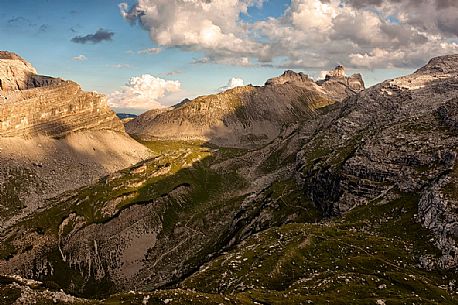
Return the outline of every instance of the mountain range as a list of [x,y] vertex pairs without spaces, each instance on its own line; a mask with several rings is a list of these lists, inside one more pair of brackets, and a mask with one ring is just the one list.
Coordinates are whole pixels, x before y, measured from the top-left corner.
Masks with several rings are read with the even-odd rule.
[[265,85],[237,87],[221,93],[184,101],[171,108],[149,111],[122,124],[99,94],[84,92],[73,82],[37,75],[32,66],[15,54],[2,52],[0,56],[0,111],[2,127],[0,131],[0,295],[7,304],[105,304],[457,304],[458,270],[458,55],[437,57],[411,75],[388,80],[366,89],[361,75],[346,76],[341,65],[328,73],[324,80],[315,81],[304,74],[290,71],[266,81]]

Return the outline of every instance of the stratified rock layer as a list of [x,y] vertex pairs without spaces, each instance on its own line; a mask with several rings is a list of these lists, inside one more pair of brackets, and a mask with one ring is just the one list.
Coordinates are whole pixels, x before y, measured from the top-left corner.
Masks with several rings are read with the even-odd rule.
[[99,94],[84,92],[75,82],[37,75],[33,66],[14,53],[2,51],[0,57],[0,196],[0,213],[1,227],[5,227],[46,204],[47,199],[67,191],[93,183],[101,177],[134,164],[149,156],[149,151],[126,134],[122,123],[108,106],[105,97]]
[[35,136],[39,134],[46,135],[57,138],[62,137],[72,132],[84,130],[95,130],[108,129],[120,132],[125,132],[121,122],[108,106],[104,96],[94,93],[87,93],[81,90],[80,86],[73,82],[69,81],[62,81],[57,84],[25,90],[3,92],[4,100],[0,102],[0,120],[1,124],[0,133],[0,137],[25,136]]

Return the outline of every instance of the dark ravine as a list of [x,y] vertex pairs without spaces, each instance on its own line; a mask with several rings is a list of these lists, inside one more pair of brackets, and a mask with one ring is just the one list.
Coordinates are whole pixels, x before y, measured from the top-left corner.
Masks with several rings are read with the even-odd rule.
[[[214,123],[207,120],[215,115],[236,135],[227,141],[219,134],[203,143],[177,141],[178,125],[171,129],[168,141],[142,142],[152,150],[155,157],[100,180],[95,184],[51,199],[46,207],[12,226],[0,236],[0,274],[14,274],[42,282],[32,282],[16,277],[0,277],[0,293],[16,301],[34,299],[46,304],[119,304],[325,304],[457,304],[458,269],[458,175],[457,154],[458,54],[435,58],[412,75],[390,80],[364,90],[361,76],[344,77],[340,67],[331,72],[326,82],[313,82],[304,74],[291,71],[267,81],[265,86],[236,88],[227,92],[186,102],[171,110],[146,114],[128,124],[127,130],[136,135],[147,135],[158,126],[180,121]],[[260,115],[285,124],[271,127],[277,132],[264,138],[255,133]],[[195,139],[207,131],[192,129],[188,138]],[[248,134],[255,135],[247,142],[242,140]],[[185,132],[194,125],[182,124]]]

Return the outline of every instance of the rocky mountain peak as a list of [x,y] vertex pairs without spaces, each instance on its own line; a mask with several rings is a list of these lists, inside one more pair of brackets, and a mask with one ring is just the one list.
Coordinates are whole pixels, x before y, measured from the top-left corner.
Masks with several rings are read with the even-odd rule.
[[332,78],[339,78],[344,77],[346,76],[345,69],[342,65],[338,65],[337,67],[327,73],[325,77],[325,80],[328,80]]
[[343,66],[340,65],[335,68],[327,73],[324,80],[320,80],[316,82],[319,86],[323,89],[334,99],[340,101],[344,100],[348,96],[361,91],[365,89],[365,85],[361,74],[354,74],[350,76],[346,76],[345,69]]
[[31,88],[47,86],[60,83],[63,80],[45,76],[38,75],[36,69],[28,62],[18,55],[14,53],[6,51],[0,51],[0,91],[9,91],[31,89]]
[[38,75],[34,67],[18,55],[12,52],[0,51],[0,137],[27,137],[42,134],[58,138],[75,131],[89,129],[93,130],[108,129],[124,133],[123,125],[108,106],[106,102],[106,97],[93,93],[83,92],[77,83],[47,76]]
[[360,75],[350,77],[346,77],[342,67],[337,67],[331,75],[339,76],[316,82],[304,73],[287,70],[282,75],[267,80],[264,86],[258,87],[249,85],[234,88],[218,94],[199,97],[193,100],[185,100],[169,109],[148,111],[126,124],[126,131],[135,137],[145,140],[157,139],[176,140],[198,140],[207,141],[220,146],[241,147],[255,147],[269,142],[279,135],[283,125],[288,124],[309,118],[317,109],[333,103],[342,101],[364,89],[364,83]]
[[291,70],[286,70],[283,74],[277,77],[272,78],[266,81],[265,85],[268,86],[277,85],[281,85],[287,83],[294,83],[296,84],[301,83],[312,84],[313,82],[314,81],[305,74],[301,72],[298,73]]
[[[0,51],[0,231],[11,223],[45,205],[47,199],[62,193],[88,185],[106,175],[130,166],[150,156],[148,149],[129,137],[125,132],[122,123],[108,106],[105,96],[91,92],[84,92],[77,83],[50,77],[38,75],[32,65],[13,53]],[[20,181],[20,188],[13,187],[17,192],[11,198],[11,181]],[[9,203],[18,208],[10,208]]]
[[23,61],[25,63],[27,63],[24,59],[15,53],[7,51],[0,51],[0,59],[18,60]]

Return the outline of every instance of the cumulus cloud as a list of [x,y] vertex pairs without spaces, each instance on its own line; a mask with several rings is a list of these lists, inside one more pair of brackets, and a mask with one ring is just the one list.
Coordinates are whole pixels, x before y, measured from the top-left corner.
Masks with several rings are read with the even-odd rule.
[[228,82],[227,85],[219,88],[218,91],[222,92],[236,87],[243,86],[244,86],[244,81],[243,79],[234,77],[235,78],[231,78]]
[[74,61],[86,61],[87,59],[88,58],[84,55],[83,54],[76,56],[72,58]]
[[114,32],[102,29],[98,29],[95,34],[90,34],[83,36],[77,36],[72,38],[71,41],[75,43],[85,44],[88,43],[96,44],[105,41],[111,41],[113,36],[114,36]]
[[125,3],[120,4],[121,15],[130,22],[139,22],[149,33],[152,40],[159,46],[177,46],[187,50],[207,50],[211,55],[212,62],[222,58],[226,58],[235,53],[246,55],[241,57],[255,56],[265,46],[248,37],[250,33],[240,18],[240,14],[247,14],[249,6],[262,5],[263,0],[216,0],[212,1],[204,0],[140,0],[131,8]]
[[413,67],[425,62],[428,58],[439,55],[458,52],[457,44],[452,41],[458,37],[458,0],[293,0],[280,17],[249,22],[243,21],[240,15],[247,14],[249,6],[263,6],[263,0],[138,0],[131,8],[125,3],[120,5],[121,14],[128,22],[140,24],[149,34],[156,46],[175,47],[190,51],[201,51],[204,55],[193,62],[202,64],[213,63],[236,65],[254,65],[296,68],[318,68],[333,66],[339,63],[353,68],[402,67]]
[[172,81],[158,78],[148,74],[145,74],[140,76],[131,78],[128,83],[119,90],[112,93],[108,96],[108,101],[110,106],[115,108],[144,109],[156,109],[165,107],[161,102],[161,100],[169,95],[181,91],[181,85],[179,81]]

